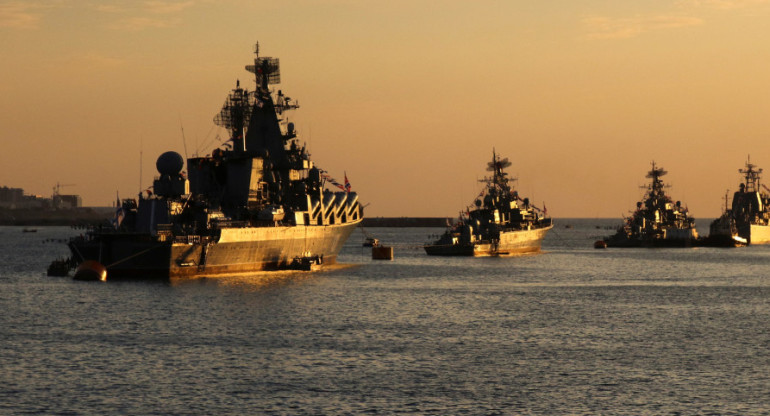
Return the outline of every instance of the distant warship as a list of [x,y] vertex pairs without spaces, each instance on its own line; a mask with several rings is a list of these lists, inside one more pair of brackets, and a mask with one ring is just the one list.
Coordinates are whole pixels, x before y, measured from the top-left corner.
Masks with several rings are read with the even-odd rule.
[[688,210],[678,201],[674,202],[664,191],[665,186],[660,178],[668,173],[663,168],[657,167],[653,161],[652,166],[646,177],[651,179],[651,183],[643,188],[647,189],[641,202],[637,202],[636,209],[632,216],[626,219],[623,225],[617,229],[616,235],[604,239],[608,247],[651,247],[672,246],[687,247],[696,245],[698,238],[694,220],[689,214]]
[[[238,81],[214,122],[230,131],[230,139],[224,147],[215,149],[210,156],[187,158],[187,178],[184,171],[184,159],[176,152],[166,152],[157,159],[158,176],[149,194],[121,201],[112,225],[94,229],[68,242],[74,264],[100,265],[106,268],[108,277],[172,277],[244,272],[297,266],[301,268],[333,263],[343,244],[362,219],[363,209],[345,176],[344,185],[334,180],[311,161],[305,146],[299,143],[294,124],[281,118],[284,112],[298,108],[298,104],[280,91],[271,91],[270,85],[280,83],[279,59],[260,56],[257,44],[254,63],[245,68],[256,75],[256,89],[251,91],[241,88]],[[344,190],[335,192],[325,189],[327,181]]]
[[546,216],[545,209],[541,210],[533,206],[527,198],[520,198],[517,191],[513,190],[509,184],[510,180],[503,169],[511,165],[507,158],[501,159],[493,150],[493,159],[488,164],[487,170],[492,172],[492,176],[482,180],[487,186],[474,202],[475,207],[462,214],[457,222],[452,226],[436,241],[424,246],[428,255],[459,256],[503,256],[538,252],[547,231],[553,227],[551,219]]
[[744,182],[739,185],[739,190],[733,194],[731,207],[727,208],[727,194],[725,198],[725,209],[722,215],[711,223],[709,236],[707,240],[710,245],[725,246],[738,246],[750,244],[770,244],[770,213],[768,209],[770,198],[767,193],[761,191],[760,186],[767,188],[760,184],[760,176],[763,170],[747,160],[745,169],[739,169],[740,173],[744,175]]

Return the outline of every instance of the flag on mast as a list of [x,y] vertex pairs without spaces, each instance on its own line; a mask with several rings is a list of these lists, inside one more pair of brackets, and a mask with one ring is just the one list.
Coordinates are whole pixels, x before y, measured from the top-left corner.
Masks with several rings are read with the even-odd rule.
[[344,174],[344,188],[347,193],[349,193],[351,190],[351,186],[346,174],[346,171]]

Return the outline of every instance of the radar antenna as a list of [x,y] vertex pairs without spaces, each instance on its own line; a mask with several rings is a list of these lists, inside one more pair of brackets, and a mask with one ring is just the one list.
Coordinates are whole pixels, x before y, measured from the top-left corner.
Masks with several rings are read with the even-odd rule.
[[240,88],[240,84],[238,80],[235,88],[228,96],[220,112],[214,119],[215,124],[230,129],[241,129],[248,125],[252,111],[252,98],[249,92]]
[[257,85],[266,88],[270,84],[280,84],[280,69],[279,58],[265,57],[259,57],[259,43],[256,43],[254,49],[255,57],[254,64],[245,66],[246,70],[255,74]]
[[511,166],[512,164],[507,157],[502,159],[496,158],[496,160],[489,162],[488,163],[487,171],[494,171],[503,169]]
[[656,179],[667,174],[668,172],[664,169],[661,167],[657,167],[656,169],[656,165],[654,161],[652,163],[652,167],[651,171],[649,171],[646,177],[652,179]]
[[755,192],[759,191],[761,174],[763,171],[763,169],[758,167],[750,162],[750,154],[747,159],[746,165],[746,169],[739,169],[740,173],[744,174],[745,180],[745,192]]

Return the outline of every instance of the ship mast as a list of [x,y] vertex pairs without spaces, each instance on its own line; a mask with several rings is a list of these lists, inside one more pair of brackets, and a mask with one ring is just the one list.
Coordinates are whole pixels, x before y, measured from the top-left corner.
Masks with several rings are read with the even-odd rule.
[[492,161],[488,163],[487,171],[493,172],[492,179],[486,178],[479,181],[489,183],[494,188],[502,190],[508,190],[509,188],[508,184],[509,180],[506,176],[508,175],[503,169],[512,165],[508,158],[500,159],[493,148],[493,157]]
[[262,92],[267,92],[270,84],[281,84],[279,58],[267,57],[259,57],[259,43],[257,42],[254,47],[254,52],[255,56],[253,65],[247,65],[246,70],[255,74],[255,79],[257,88],[262,90]]
[[669,173],[661,167],[656,167],[654,160],[652,163],[652,169],[648,173],[646,177],[652,179],[651,184],[651,190],[655,192],[656,194],[661,192],[664,186],[663,181],[659,178]]
[[252,114],[252,109],[250,97],[250,93],[246,90],[240,87],[240,81],[236,80],[236,87],[228,96],[219,114],[215,115],[214,123],[230,130],[231,137],[230,139],[233,143],[233,151],[240,153],[245,152],[245,129]]
[[746,165],[746,169],[739,169],[740,173],[744,174],[745,182],[745,192],[756,192],[760,190],[760,175],[764,169],[759,168],[755,170],[756,165],[752,164],[750,161],[750,157],[749,155]]

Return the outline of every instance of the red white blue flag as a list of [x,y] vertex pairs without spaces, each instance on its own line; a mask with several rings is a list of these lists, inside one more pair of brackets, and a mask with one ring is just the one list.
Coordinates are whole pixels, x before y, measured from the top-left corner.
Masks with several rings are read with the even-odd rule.
[[344,187],[345,191],[349,193],[351,190],[351,186],[349,181],[346,175],[346,173],[345,171],[344,178]]

